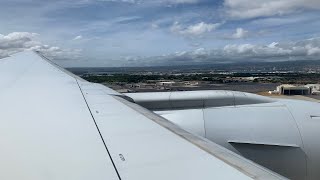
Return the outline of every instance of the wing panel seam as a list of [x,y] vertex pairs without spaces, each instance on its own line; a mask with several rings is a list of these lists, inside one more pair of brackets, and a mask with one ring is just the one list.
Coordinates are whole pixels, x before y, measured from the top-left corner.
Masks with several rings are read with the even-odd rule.
[[120,180],[121,180],[121,177],[119,173],[113,160],[109,150],[106,144],[101,132],[95,119],[88,103],[82,90],[80,85],[79,84],[77,79],[75,79],[82,95],[86,104],[86,106],[87,106],[94,123],[96,127],[102,141],[104,145],[110,159],[114,168],[119,179]]

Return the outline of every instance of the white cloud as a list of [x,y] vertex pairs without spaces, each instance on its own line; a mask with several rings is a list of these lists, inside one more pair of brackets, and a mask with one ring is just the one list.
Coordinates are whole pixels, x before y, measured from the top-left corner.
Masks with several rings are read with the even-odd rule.
[[42,44],[38,39],[39,34],[35,33],[25,32],[14,32],[12,33],[7,34],[9,35],[4,35],[0,34],[0,58],[6,57],[12,54],[26,50],[36,50],[42,52],[42,53],[50,58],[57,59],[72,59],[78,57],[80,54],[81,50],[63,49],[62,49],[58,47],[46,45]]
[[4,35],[0,34],[0,58],[5,57],[9,55],[23,50],[33,48],[31,47],[39,46],[41,43],[36,40],[36,37],[39,35],[35,33],[23,32],[14,32],[7,35]]
[[172,64],[176,65],[191,64],[219,62],[223,62],[250,61],[277,61],[300,60],[319,60],[320,52],[320,37],[318,38],[308,39],[300,41],[294,42],[285,43],[273,42],[269,44],[265,45],[249,44],[230,44],[226,45],[222,48],[218,49],[210,49],[198,48],[192,51],[183,51],[156,57],[152,57],[140,59],[136,61],[142,64],[157,65],[161,65]]
[[307,9],[320,9],[320,0],[253,0],[255,1],[249,0],[224,0],[224,6],[226,10],[227,15],[232,18],[239,19],[253,18],[260,17],[289,14],[295,12]]
[[266,46],[270,48],[275,48],[280,44],[277,42],[273,42],[268,45]]
[[81,40],[83,38],[80,34],[79,36],[77,36],[72,40]]
[[238,45],[226,45],[223,50],[226,54],[231,54],[229,55],[238,54],[243,54],[247,55],[251,54],[256,53],[256,50],[254,45],[250,44],[242,44]]
[[178,4],[186,4],[191,3],[189,4],[195,3],[199,2],[197,1],[199,0],[163,0],[163,2],[171,3]]
[[36,46],[31,48],[31,50],[35,50],[40,52],[47,57],[54,60],[76,60],[81,57],[82,50],[80,49],[63,49],[59,47],[54,46],[42,45],[40,46]]
[[315,38],[313,39],[309,39],[296,42],[286,43],[282,43],[274,42],[268,45],[254,45],[252,44],[226,45],[223,50],[224,55],[232,57],[240,57],[261,58],[265,58],[265,60],[283,60],[296,59],[300,60],[309,59],[319,59],[317,55],[320,55],[320,38]]
[[221,26],[221,23],[217,23],[213,24],[201,22],[197,24],[191,25],[187,27],[183,27],[179,22],[175,22],[171,27],[171,32],[183,35],[187,35],[196,36],[204,34],[210,32],[214,30],[220,26]]
[[95,2],[96,1],[105,2],[120,2],[131,3],[135,3],[139,1],[137,0],[86,0],[86,2],[91,2],[89,1],[93,2],[91,1]]
[[234,34],[233,33],[231,37],[235,39],[246,38],[248,35],[249,31],[245,30],[242,28],[237,28],[235,33]]
[[312,56],[319,56],[320,54],[320,47],[315,47],[311,45],[307,44],[305,48],[307,49],[307,55]]
[[34,33],[24,32],[14,32],[7,35],[1,35],[0,33],[0,47],[1,49],[20,48],[28,48],[34,45],[38,44],[38,42],[34,40],[38,34]]
[[160,26],[156,23],[152,23],[151,26],[152,29],[158,29],[159,27]]
[[116,2],[133,3],[137,4],[146,3],[156,3],[173,4],[191,4],[199,2],[199,0],[151,0],[153,1],[147,0],[86,0],[85,2],[95,1],[108,2]]

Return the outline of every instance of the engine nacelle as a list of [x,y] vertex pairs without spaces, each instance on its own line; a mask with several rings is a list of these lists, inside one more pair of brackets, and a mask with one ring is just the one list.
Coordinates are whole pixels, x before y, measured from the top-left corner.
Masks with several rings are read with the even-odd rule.
[[227,91],[196,91],[194,92],[176,92],[154,93],[143,93],[127,94],[137,103],[149,109],[153,110],[160,115],[177,124],[186,130],[207,138],[274,171],[291,179],[320,179],[320,143],[317,141],[320,136],[320,104],[312,102],[293,100],[283,100],[270,98],[246,93]]

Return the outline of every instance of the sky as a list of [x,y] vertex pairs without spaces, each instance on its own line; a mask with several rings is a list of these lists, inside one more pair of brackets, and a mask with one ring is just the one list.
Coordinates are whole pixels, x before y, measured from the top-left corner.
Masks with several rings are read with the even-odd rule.
[[144,66],[175,65],[184,65],[239,62],[303,60],[320,60],[320,0],[314,0],[53,0],[0,0],[0,58],[25,50],[37,50],[63,66],[70,67],[88,67]]

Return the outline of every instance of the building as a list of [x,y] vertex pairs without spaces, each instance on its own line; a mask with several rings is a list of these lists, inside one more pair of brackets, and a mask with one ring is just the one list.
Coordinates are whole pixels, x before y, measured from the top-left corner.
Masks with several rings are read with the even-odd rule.
[[307,84],[306,87],[308,87],[312,89],[312,92],[311,93],[315,95],[319,95],[320,93],[320,84]]
[[307,84],[306,87],[309,87],[313,89],[311,90],[320,91],[320,84]]
[[284,95],[310,95],[312,92],[312,88],[310,87],[304,86],[300,86],[290,85],[284,84],[286,85],[281,85],[277,87],[277,92],[278,90],[279,94]]
[[308,95],[312,94],[312,87],[304,86],[299,86],[287,84],[283,84],[283,85],[278,86],[276,90],[274,91],[269,91],[270,94],[274,94],[287,95]]
[[171,81],[160,81],[162,82],[157,82],[157,85],[160,86],[169,87],[167,86],[172,86],[177,82]]

